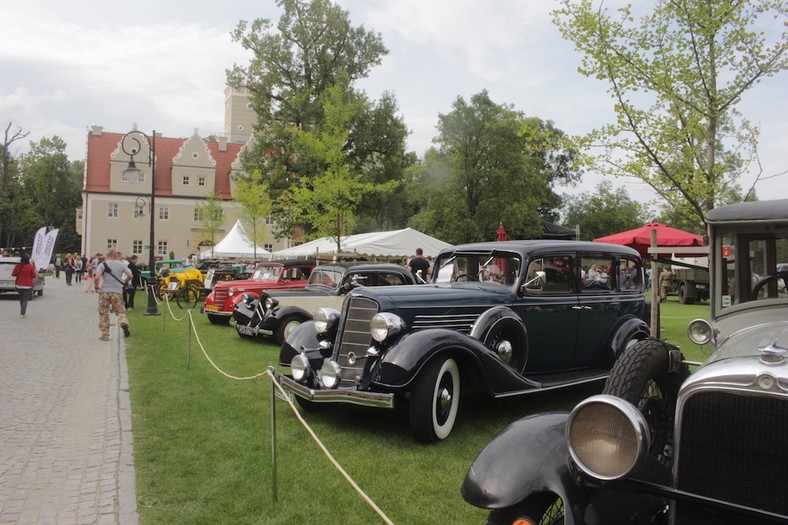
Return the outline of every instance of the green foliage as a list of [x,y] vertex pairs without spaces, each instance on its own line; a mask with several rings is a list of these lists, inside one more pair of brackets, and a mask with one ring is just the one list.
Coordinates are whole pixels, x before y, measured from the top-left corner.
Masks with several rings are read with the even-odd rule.
[[636,22],[629,4],[614,14],[588,0],[561,0],[562,7],[554,12],[554,21],[564,35],[584,55],[580,73],[608,83],[616,114],[616,122],[594,131],[579,141],[579,145],[603,144],[601,152],[588,158],[589,165],[603,172],[636,178],[650,185],[685,222],[703,223],[706,212],[715,206],[744,198],[737,181],[756,154],[758,129],[734,110],[742,96],[763,78],[775,75],[788,67],[788,41],[783,23],[788,10],[784,1],[762,0],[744,2],[693,0],[657,1],[652,11]]
[[461,96],[456,99],[450,113],[439,116],[439,134],[435,141],[440,148],[428,152],[413,176],[420,210],[409,224],[451,243],[493,240],[500,222],[504,224],[511,238],[533,238],[541,235],[541,219],[554,220],[561,199],[553,192],[552,186],[559,182],[572,184],[580,176],[574,167],[574,153],[565,147],[563,133],[552,125],[537,118],[527,118],[510,106],[493,102],[485,90],[466,101]]
[[[260,171],[272,200],[271,214],[275,220],[277,236],[285,236],[302,227],[310,236],[327,228],[322,214],[301,211],[295,197],[304,202],[310,201],[306,194],[322,187],[315,179],[333,173],[351,183],[373,186],[380,191],[358,193],[363,187],[352,187],[352,209],[350,215],[331,213],[335,229],[348,231],[355,220],[355,210],[363,214],[368,224],[388,224],[405,221],[397,195],[393,195],[388,182],[401,180],[408,164],[413,162],[413,157],[405,154],[405,138],[408,132],[403,120],[398,115],[395,97],[387,93],[377,102],[372,102],[363,93],[353,89],[353,82],[368,75],[387,52],[379,35],[360,27],[352,28],[347,12],[326,0],[279,0],[284,12],[275,28],[269,19],[258,19],[251,24],[240,22],[232,37],[254,55],[247,67],[236,66],[227,74],[230,84],[247,86],[251,92],[253,105],[258,116],[257,136],[251,148],[244,153],[241,160],[247,172]],[[343,174],[337,155],[341,155],[349,174]],[[345,107],[326,102],[338,97],[344,101]],[[341,131],[330,121],[343,123]],[[330,92],[340,88],[341,94]]]
[[211,192],[207,197],[205,201],[201,202],[196,205],[200,226],[203,230],[204,238],[204,244],[214,246],[216,234],[222,226],[224,222],[223,207],[220,199],[216,196],[215,192]]
[[590,240],[641,226],[649,221],[646,209],[644,205],[633,200],[624,188],[614,189],[610,181],[602,181],[593,192],[584,192],[579,195],[568,198],[562,223],[565,227],[572,228],[579,226],[581,240]]
[[235,185],[234,200],[242,205],[244,212],[244,218],[247,226],[244,230],[249,241],[256,246],[263,246],[267,240],[266,220],[271,214],[272,205],[267,185],[258,169],[250,174],[238,176],[234,179]]

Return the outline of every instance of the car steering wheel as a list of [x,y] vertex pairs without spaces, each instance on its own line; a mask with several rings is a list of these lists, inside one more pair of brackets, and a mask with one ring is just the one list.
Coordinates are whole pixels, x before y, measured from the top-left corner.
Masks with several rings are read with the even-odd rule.
[[765,285],[771,282],[782,278],[785,283],[788,283],[788,274],[787,270],[782,272],[778,272],[775,274],[771,274],[766,276],[762,278],[753,286],[752,293],[753,297],[757,297],[758,293],[763,289]]
[[464,281],[468,282],[469,281],[478,281],[478,278],[466,273],[463,273],[458,275],[454,278],[455,282]]

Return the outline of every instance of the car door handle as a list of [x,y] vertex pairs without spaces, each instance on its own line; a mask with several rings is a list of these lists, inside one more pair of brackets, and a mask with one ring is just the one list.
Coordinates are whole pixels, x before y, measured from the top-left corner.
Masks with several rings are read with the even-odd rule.
[[578,306],[573,306],[572,309],[579,310],[592,310],[592,308],[588,306],[584,306],[576,305]]

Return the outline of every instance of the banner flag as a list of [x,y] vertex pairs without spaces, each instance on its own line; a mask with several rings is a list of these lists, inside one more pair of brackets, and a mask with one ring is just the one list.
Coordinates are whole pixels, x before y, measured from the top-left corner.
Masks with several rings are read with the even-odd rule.
[[45,237],[44,248],[43,252],[42,257],[39,261],[41,263],[40,268],[47,268],[53,254],[56,240],[58,235],[59,229],[53,229],[47,233]]
[[30,259],[35,262],[36,269],[40,268],[37,263],[42,257],[45,244],[46,231],[46,227],[42,227],[35,233],[32,249],[30,255]]
[[54,229],[47,233],[46,227],[42,227],[36,232],[30,257],[31,261],[37,269],[46,269],[52,256],[59,229]]

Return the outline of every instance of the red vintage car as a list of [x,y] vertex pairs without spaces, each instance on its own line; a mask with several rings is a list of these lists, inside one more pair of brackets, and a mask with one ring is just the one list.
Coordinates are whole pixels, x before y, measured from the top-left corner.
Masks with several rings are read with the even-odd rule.
[[279,289],[297,289],[306,287],[310,273],[315,266],[315,260],[280,260],[262,263],[258,266],[250,279],[222,282],[216,283],[212,291],[206,298],[203,310],[212,324],[228,324],[232,316],[235,305],[241,301],[243,294],[248,294],[258,297],[264,290]]

